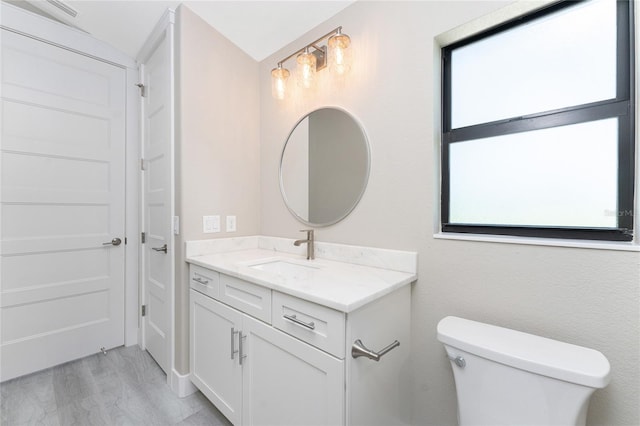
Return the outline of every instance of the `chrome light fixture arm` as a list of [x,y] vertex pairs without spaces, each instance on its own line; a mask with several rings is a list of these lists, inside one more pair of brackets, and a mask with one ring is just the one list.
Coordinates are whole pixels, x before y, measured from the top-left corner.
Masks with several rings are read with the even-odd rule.
[[303,52],[306,48],[312,47],[317,50],[326,50],[326,46],[317,47],[317,44],[321,41],[333,35],[340,33],[342,29],[342,26],[339,26],[321,37],[310,43],[281,60],[277,64],[278,66],[282,66],[282,64],[290,59],[295,56]]

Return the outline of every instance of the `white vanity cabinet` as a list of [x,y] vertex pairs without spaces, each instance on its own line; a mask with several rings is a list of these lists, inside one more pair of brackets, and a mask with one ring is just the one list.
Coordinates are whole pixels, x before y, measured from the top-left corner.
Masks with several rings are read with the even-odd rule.
[[243,314],[192,289],[190,289],[190,350],[191,380],[212,403],[234,424],[240,424],[242,412],[242,367],[238,361],[239,352],[238,347],[238,335],[243,323]]
[[247,357],[243,361],[243,407],[242,424],[258,426],[269,425],[339,425],[344,423],[344,361],[335,358],[301,341],[250,317],[245,317],[243,325],[247,340],[242,344]]
[[[190,317],[191,380],[216,407],[235,425],[381,425],[410,423],[408,401],[410,396],[409,333],[410,286],[405,286],[347,313],[231,276],[191,264]],[[377,351],[396,339],[402,343],[378,362],[365,358],[352,358],[351,345],[358,339]],[[202,287],[203,275],[207,277],[208,287]]]

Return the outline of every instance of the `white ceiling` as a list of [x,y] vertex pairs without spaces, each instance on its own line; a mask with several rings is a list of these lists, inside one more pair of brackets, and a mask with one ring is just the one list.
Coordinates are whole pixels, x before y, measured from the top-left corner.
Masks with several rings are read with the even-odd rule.
[[[78,17],[66,21],[132,56],[136,56],[145,40],[167,8],[175,8],[182,2],[245,52],[258,61],[265,58],[345,8],[356,0],[318,0],[272,1],[238,0],[229,1],[207,0],[180,1],[176,0],[66,0],[65,3],[78,11]],[[43,0],[28,0],[31,4],[39,7],[43,5],[49,12],[53,9]],[[65,15],[55,14],[59,19]]]

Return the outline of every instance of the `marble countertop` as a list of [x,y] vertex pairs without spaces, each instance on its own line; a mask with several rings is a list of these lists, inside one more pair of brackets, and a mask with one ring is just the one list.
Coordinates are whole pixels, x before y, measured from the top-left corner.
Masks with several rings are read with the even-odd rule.
[[[258,248],[251,248],[221,253],[192,255],[186,258],[187,262],[260,285],[284,293],[347,313],[351,312],[401,287],[409,284],[417,279],[416,273],[374,267],[319,258],[308,260],[299,255]],[[255,269],[250,266],[283,259],[289,263],[306,266],[295,273],[282,275],[277,273]]]

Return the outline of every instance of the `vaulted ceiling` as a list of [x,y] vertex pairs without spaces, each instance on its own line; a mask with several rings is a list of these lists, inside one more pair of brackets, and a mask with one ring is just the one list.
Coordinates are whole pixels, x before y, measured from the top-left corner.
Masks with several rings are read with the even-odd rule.
[[351,4],[354,0],[337,0],[258,1],[246,0],[223,1],[211,0],[188,1],[164,0],[100,0],[96,1],[78,0],[62,0],[63,4],[69,6],[78,12],[75,19],[62,13],[47,0],[14,0],[10,3],[17,3],[29,8],[41,8],[58,19],[85,31],[112,45],[134,58],[156,23],[167,8],[176,8],[182,2],[226,37],[256,60],[260,61]]

